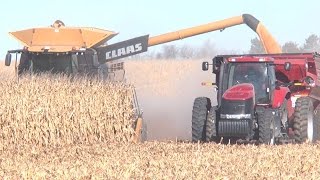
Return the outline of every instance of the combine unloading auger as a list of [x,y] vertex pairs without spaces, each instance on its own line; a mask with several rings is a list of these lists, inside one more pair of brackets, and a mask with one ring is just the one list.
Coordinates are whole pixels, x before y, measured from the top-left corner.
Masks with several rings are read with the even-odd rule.
[[156,36],[149,38],[148,45],[152,46],[169,42],[190,37],[193,36],[218,30],[222,30],[226,28],[242,24],[248,25],[251,29],[257,33],[260,38],[267,53],[281,53],[282,51],[280,46],[274,38],[269,32],[266,28],[261,22],[251,15],[247,14],[243,14],[243,15],[230,18],[206,24],[185,29]]
[[[250,27],[253,31],[257,33],[262,43],[266,53],[282,53],[281,47],[275,39],[269,32],[265,26],[261,22],[251,15],[247,14],[242,15],[206,24],[184,29],[159,35],[150,37],[148,35],[139,37],[129,40],[118,43],[101,48],[100,51],[99,61],[110,61],[118,59],[147,51],[148,47],[166,43],[173,41],[178,40],[214,31],[218,30],[222,30],[226,28],[238,25],[245,24]],[[128,46],[130,50],[128,52]]]
[[[115,60],[141,53],[146,52],[149,47],[210,32],[242,24],[246,24],[254,31],[258,34],[267,53],[281,53],[281,49],[279,45],[261,22],[254,17],[248,14],[243,15],[230,18],[210,23],[151,37],[148,35],[138,37],[110,45],[106,45],[107,41],[114,37],[117,33],[111,31],[87,27],[66,27],[63,22],[58,20],[51,27],[37,28],[33,28],[9,33],[14,37],[25,47],[22,49],[8,51],[5,61],[5,65],[9,66],[11,62],[11,53],[21,53],[20,63],[18,69],[19,75],[25,71],[44,72],[93,75],[96,74],[107,76],[109,71],[114,71],[113,67],[108,67],[107,62],[111,62]],[[141,129],[143,126],[143,120],[140,113],[135,125],[136,134],[135,141],[140,141]]]

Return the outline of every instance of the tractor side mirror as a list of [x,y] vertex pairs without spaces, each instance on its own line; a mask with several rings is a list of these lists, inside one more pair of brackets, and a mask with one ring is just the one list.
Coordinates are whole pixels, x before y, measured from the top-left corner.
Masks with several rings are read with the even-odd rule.
[[5,62],[5,66],[10,66],[11,62],[11,57],[12,59],[11,53],[7,53],[6,55]]
[[284,68],[286,71],[290,71],[291,67],[291,63],[289,62],[285,62],[284,67]]
[[202,65],[202,70],[204,71],[208,71],[209,67],[209,63],[207,62],[203,62]]

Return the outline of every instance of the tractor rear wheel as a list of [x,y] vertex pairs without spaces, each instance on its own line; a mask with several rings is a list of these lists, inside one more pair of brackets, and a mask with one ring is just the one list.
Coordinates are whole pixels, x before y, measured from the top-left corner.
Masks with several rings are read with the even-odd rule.
[[211,107],[211,108],[208,115],[206,123],[206,141],[208,142],[212,140],[214,139],[212,138],[215,138],[217,133],[216,132],[216,109],[218,109],[214,106],[215,107]]
[[262,107],[257,110],[258,118],[258,127],[259,139],[259,143],[266,144],[274,145],[275,143],[275,127],[274,118],[271,110],[267,108]]
[[204,141],[206,140],[206,122],[208,114],[209,109],[210,111],[211,106],[211,102],[209,98],[205,97],[199,97],[194,100],[192,115],[192,140],[193,142]]
[[318,118],[314,118],[314,109],[312,100],[308,97],[302,97],[298,99],[297,99],[296,103],[295,108],[293,123],[294,136],[295,140],[299,143],[308,142],[312,143],[316,141],[318,136],[317,131],[317,130],[319,126]]
[[315,109],[314,114],[314,118],[316,122],[315,121],[316,125],[316,135],[317,133],[316,141],[320,141],[320,105],[317,105],[319,106]]

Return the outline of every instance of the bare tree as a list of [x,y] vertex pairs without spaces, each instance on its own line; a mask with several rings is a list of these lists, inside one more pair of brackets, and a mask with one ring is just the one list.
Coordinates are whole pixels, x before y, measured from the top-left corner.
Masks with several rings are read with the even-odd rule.
[[251,39],[251,46],[249,52],[251,54],[260,54],[265,53],[265,50],[261,41],[256,37],[257,38]]
[[160,52],[156,53],[156,56],[153,58],[158,59],[162,59],[163,57],[162,53]]
[[320,39],[317,35],[313,34],[311,35],[306,39],[305,38],[305,42],[301,50],[304,52],[310,52],[319,51],[320,49]]
[[216,49],[214,43],[209,39],[207,40],[198,48],[196,49],[198,49],[195,54],[195,57],[198,58],[211,58],[217,54]]
[[195,52],[196,50],[197,49],[189,45],[185,44],[183,46],[179,48],[179,57],[183,59],[190,59],[195,57],[196,52]]
[[296,53],[301,52],[301,51],[298,44],[296,42],[290,41],[288,42],[286,42],[282,47],[282,51],[285,53]]
[[162,48],[162,50],[163,58],[168,59],[173,59],[177,58],[178,52],[179,52],[177,47],[174,45],[164,45]]

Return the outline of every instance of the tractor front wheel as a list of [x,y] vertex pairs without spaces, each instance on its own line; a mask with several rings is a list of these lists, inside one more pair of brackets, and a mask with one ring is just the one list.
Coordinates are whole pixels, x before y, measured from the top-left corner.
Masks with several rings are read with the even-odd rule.
[[274,145],[275,143],[275,127],[274,118],[271,110],[267,108],[262,107],[257,110],[258,120],[258,124],[259,142],[263,144],[267,144]]
[[206,141],[206,122],[208,115],[208,113],[211,107],[211,102],[209,98],[205,97],[199,97],[197,98],[196,98],[193,105],[192,118],[192,141],[194,142],[203,141],[201,142]]
[[216,130],[216,109],[218,109],[214,106],[215,107],[211,107],[211,108],[208,115],[206,123],[206,141],[209,142],[213,140],[216,136],[217,135]]

